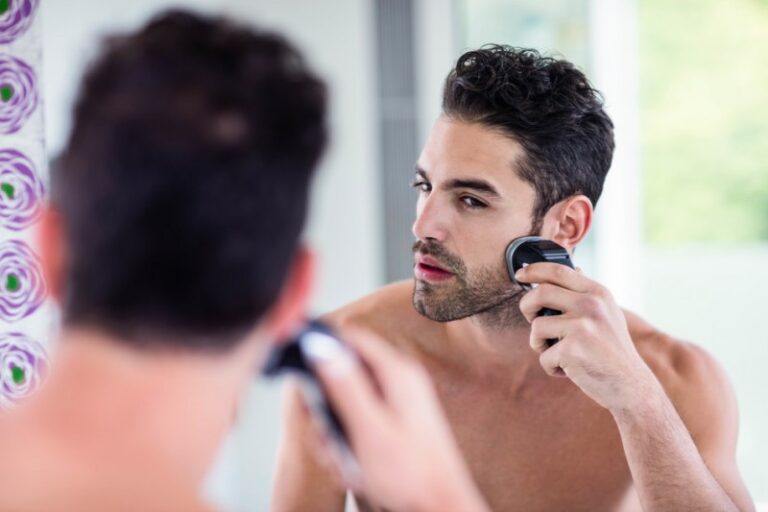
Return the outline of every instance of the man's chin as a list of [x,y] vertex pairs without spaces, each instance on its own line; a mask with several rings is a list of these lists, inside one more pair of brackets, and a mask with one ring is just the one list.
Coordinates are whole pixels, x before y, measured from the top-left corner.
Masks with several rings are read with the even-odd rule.
[[420,295],[426,299],[435,300],[434,298],[442,296],[449,296],[453,295],[451,292],[451,283],[447,282],[433,283],[429,281],[415,277],[414,282],[413,294],[415,300],[417,295]]
[[[419,288],[418,282],[414,291],[412,303],[414,308],[420,315],[433,321],[443,323],[461,319],[471,315],[471,313],[462,313],[449,306],[446,307],[446,303],[450,300],[451,293],[432,289]],[[429,282],[424,285],[429,288]]]
[[526,291],[520,290],[513,293],[501,291],[495,295],[505,297],[501,300],[478,301],[470,308],[468,303],[456,299],[463,294],[460,287],[442,286],[434,286],[430,283],[416,278],[414,284],[412,303],[415,310],[424,317],[434,321],[442,323],[459,320],[477,315],[491,319],[496,319],[495,323],[502,319],[511,325],[519,323],[522,318],[519,309],[519,302]]
[[428,303],[430,298],[434,295],[434,291],[431,287],[429,283],[417,278],[414,278],[414,287],[412,297],[412,304],[415,310],[421,315],[431,320],[438,321],[435,317],[434,312]]
[[415,310],[422,316],[428,319],[436,322],[443,323],[455,320],[455,318],[446,317],[440,314],[439,310],[429,307],[422,302],[414,301],[413,304]]

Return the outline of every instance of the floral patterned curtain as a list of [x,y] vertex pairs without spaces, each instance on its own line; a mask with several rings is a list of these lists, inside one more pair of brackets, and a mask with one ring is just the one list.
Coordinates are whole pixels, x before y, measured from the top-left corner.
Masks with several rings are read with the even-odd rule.
[[0,410],[8,409],[35,390],[44,377],[48,367],[47,351],[51,330],[51,312],[46,301],[46,289],[38,256],[34,247],[34,227],[40,216],[45,192],[46,165],[40,80],[42,57],[42,41],[39,14],[39,0],[0,0]]

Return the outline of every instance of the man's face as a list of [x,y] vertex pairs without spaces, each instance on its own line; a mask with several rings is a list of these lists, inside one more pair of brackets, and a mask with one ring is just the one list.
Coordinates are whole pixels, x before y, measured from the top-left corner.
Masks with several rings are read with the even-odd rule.
[[413,226],[415,267],[414,307],[425,317],[443,322],[501,309],[513,311],[514,319],[522,290],[510,280],[505,263],[505,248],[515,238],[530,234],[535,192],[532,186],[517,176],[516,168],[524,153],[521,145],[500,132],[478,124],[451,120],[443,116],[436,123],[418,160],[414,185],[418,188],[417,217]]

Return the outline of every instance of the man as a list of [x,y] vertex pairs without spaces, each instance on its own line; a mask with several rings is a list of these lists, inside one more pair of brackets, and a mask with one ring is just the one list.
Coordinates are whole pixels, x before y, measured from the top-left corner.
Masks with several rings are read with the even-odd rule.
[[[40,392],[1,421],[0,510],[196,510],[199,487],[233,418],[240,393],[256,375],[265,350],[300,325],[312,278],[312,255],[298,240],[305,218],[310,178],[326,143],[326,94],[324,84],[307,68],[297,51],[279,35],[256,32],[230,22],[177,11],[160,15],[135,33],[110,39],[83,79],[69,141],[52,174],[52,205],[41,222],[41,251],[49,288],[61,306],[63,322],[50,375]],[[340,407],[363,472],[353,484],[376,500],[417,510],[485,510],[432,397],[428,381],[415,365],[381,348],[363,332],[349,338],[367,340],[361,358],[372,349],[377,357],[369,362],[387,396],[376,395],[357,362],[317,361],[332,396],[338,398],[338,387],[357,389]],[[380,469],[370,421],[391,439],[387,451],[403,454],[395,442],[409,438],[422,452],[421,462],[438,453],[445,482],[427,474],[419,475],[419,486],[410,488]],[[396,395],[403,381],[416,388],[423,410],[409,410]],[[407,426],[424,422],[443,429],[442,436],[414,431]],[[400,472],[404,457],[391,461],[388,471]],[[367,411],[366,419],[350,417],[350,409]]]
[[[417,204],[414,282],[397,282],[329,316],[336,326],[365,326],[421,362],[430,373],[459,444],[479,488],[493,511],[709,510],[753,510],[753,505],[736,468],[737,408],[726,377],[714,360],[700,349],[667,336],[633,314],[620,310],[606,289],[577,271],[555,264],[534,264],[519,272],[518,281],[540,285],[528,294],[509,279],[504,260],[505,247],[515,238],[535,233],[573,251],[586,235],[613,155],[613,128],[599,96],[582,73],[566,61],[543,57],[533,50],[491,46],[463,54],[445,82],[442,112],[419,158],[416,170]],[[310,456],[295,395],[289,393],[276,499],[279,511],[341,511],[344,492]],[[560,317],[536,317],[544,306],[564,312]],[[364,510],[375,505],[358,500]],[[560,340],[549,349],[548,339]]]

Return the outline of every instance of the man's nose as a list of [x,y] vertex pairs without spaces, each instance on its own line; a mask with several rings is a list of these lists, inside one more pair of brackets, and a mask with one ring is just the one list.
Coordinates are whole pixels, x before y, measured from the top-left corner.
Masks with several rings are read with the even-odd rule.
[[445,212],[438,200],[439,198],[433,194],[424,201],[417,210],[417,214],[416,219],[412,227],[412,232],[415,237],[420,240],[425,241],[429,240],[444,243],[446,240],[448,232],[446,226]]

